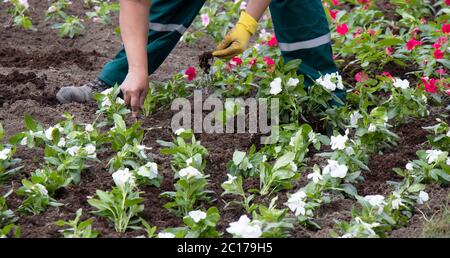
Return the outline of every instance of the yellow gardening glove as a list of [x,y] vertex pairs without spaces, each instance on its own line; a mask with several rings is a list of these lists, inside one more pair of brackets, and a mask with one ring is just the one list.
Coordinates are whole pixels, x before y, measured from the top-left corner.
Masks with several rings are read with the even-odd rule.
[[230,58],[235,56],[245,51],[248,44],[251,36],[256,32],[258,24],[256,20],[246,12],[244,10],[241,14],[240,18],[234,29],[233,29],[226,35],[224,39],[217,47],[216,51],[212,52],[213,56],[221,58]]

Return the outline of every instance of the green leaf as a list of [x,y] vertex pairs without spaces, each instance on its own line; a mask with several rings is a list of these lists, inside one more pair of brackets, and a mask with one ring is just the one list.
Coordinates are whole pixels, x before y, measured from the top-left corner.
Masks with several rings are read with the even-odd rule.
[[282,156],[276,161],[274,165],[273,170],[277,170],[288,165],[289,164],[293,161],[295,157],[295,153],[291,152],[288,152]]

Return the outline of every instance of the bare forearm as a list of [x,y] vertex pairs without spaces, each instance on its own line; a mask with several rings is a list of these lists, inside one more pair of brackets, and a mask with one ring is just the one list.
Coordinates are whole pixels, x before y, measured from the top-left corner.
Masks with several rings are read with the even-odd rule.
[[148,29],[149,29],[148,18],[151,0],[120,0],[120,22],[121,34],[127,56],[129,67],[129,72],[138,73],[144,75],[148,75],[148,62],[147,57]]
[[261,18],[264,12],[267,8],[271,2],[271,0],[250,0],[248,3],[246,11],[249,14],[257,21]]

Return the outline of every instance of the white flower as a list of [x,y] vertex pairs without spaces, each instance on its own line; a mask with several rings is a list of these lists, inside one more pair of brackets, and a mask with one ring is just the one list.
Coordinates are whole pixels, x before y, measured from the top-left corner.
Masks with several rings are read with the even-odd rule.
[[11,153],[11,149],[7,148],[6,148],[0,151],[0,160],[4,160],[8,159],[9,154]]
[[105,97],[101,104],[101,107],[104,108],[110,107],[112,104],[109,98]]
[[74,146],[72,147],[71,147],[67,149],[67,153],[71,156],[75,156],[78,152],[80,150],[80,146]]
[[129,170],[128,168],[124,168],[126,169],[115,171],[112,175],[114,182],[118,187],[122,188],[126,185],[128,184],[132,186],[134,186],[135,182],[135,179],[133,175]]
[[193,162],[193,158],[191,157],[189,158],[185,161],[187,165],[189,165],[190,166]]
[[347,176],[348,167],[345,165],[340,165],[337,161],[333,160],[328,160],[328,165],[324,167],[323,172],[323,174],[330,174],[331,177],[336,178],[345,178],[346,174]]
[[202,220],[206,218],[207,216],[208,215],[204,212],[200,210],[194,210],[196,211],[191,211],[188,213],[189,217],[191,217],[194,222],[197,223]]
[[303,191],[299,191],[291,195],[287,202],[285,204],[291,211],[295,213],[295,216],[304,215],[306,215],[306,208],[305,210],[306,203],[305,201],[306,197],[307,197],[305,192]]
[[206,27],[208,26],[210,22],[210,18],[208,14],[202,14],[201,17],[201,21],[203,26]]
[[247,238],[259,238],[262,234],[262,232],[259,221],[250,221],[250,220],[246,215],[242,215],[238,221],[230,223],[229,227],[225,230],[236,237]]
[[298,168],[296,164],[293,162],[291,162],[290,165],[291,170],[295,172],[297,172]]
[[48,13],[53,13],[57,11],[57,7],[53,5],[48,8]]
[[158,234],[158,238],[175,238],[175,235],[173,233],[165,232],[161,232],[159,233]]
[[332,150],[337,150],[335,149],[341,150],[345,149],[346,146],[345,146],[348,139],[348,136],[346,131],[346,134],[342,136],[343,135],[331,136],[331,146]]
[[354,112],[350,115],[350,126],[353,127],[357,127],[358,120],[364,117],[357,111],[356,111]]
[[412,162],[408,162],[405,166],[405,168],[409,171],[413,171],[414,167],[413,163]]
[[395,78],[393,79],[394,83],[393,81],[393,86],[396,88],[406,89],[409,88],[410,84],[408,80],[402,80],[398,78]]
[[380,195],[368,195],[364,197],[370,204],[371,206],[378,207],[386,204],[384,200],[385,198],[384,196]]
[[446,135],[448,137],[450,137],[450,128]]
[[20,141],[20,145],[25,146],[23,145],[27,145],[28,137],[26,137],[22,138],[22,140]]
[[400,208],[399,207],[403,205],[402,200],[402,199],[399,193],[395,192],[393,192],[393,194],[395,198],[395,199],[392,200],[392,209],[396,210]]
[[317,79],[316,78],[316,82],[324,88],[330,91],[334,91],[337,89],[344,89],[342,78],[339,74],[340,73],[330,73],[332,74],[327,74]]
[[298,85],[299,81],[299,79],[295,78],[290,78],[287,83],[286,85],[289,87],[294,87]]
[[281,87],[282,79],[278,77],[277,76],[270,84],[270,94],[275,95],[279,94],[282,90],[282,85]]
[[307,177],[308,179],[312,179],[313,182],[317,184],[319,181],[323,179],[323,176],[321,175],[319,170],[317,170],[312,173],[308,174]]
[[192,178],[201,178],[202,176],[201,172],[195,168],[190,166],[189,167],[182,169],[179,172],[179,176],[183,178],[188,180]]
[[419,204],[423,204],[423,203],[428,201],[429,200],[429,196],[428,193],[424,192],[425,191],[420,191],[418,196],[417,203]]
[[39,184],[36,184],[34,185],[41,194],[46,196],[48,195],[48,191],[43,185],[38,183]]
[[262,29],[259,34],[259,37],[265,41],[266,40],[271,37],[271,33],[267,32],[265,29]]
[[243,1],[242,1],[239,8],[241,10],[246,10],[247,6],[247,2]]
[[175,133],[177,135],[181,135],[184,131],[185,133],[185,129],[184,128],[180,128],[176,130]]
[[439,150],[427,150],[426,153],[427,154],[426,158],[429,164],[431,164],[437,161],[444,152]]
[[308,137],[310,142],[314,144],[316,144],[318,141],[317,136],[312,130],[309,134],[308,132]]
[[378,129],[377,128],[374,124],[371,123],[368,128],[368,131],[370,132],[374,132]]
[[57,145],[59,147],[65,147],[66,143],[65,138],[61,137]]
[[20,5],[21,5],[26,8],[29,8],[29,5],[28,0],[19,0]]
[[125,102],[122,98],[118,97],[117,97],[115,101],[117,104],[124,105],[125,103]]
[[84,148],[86,152],[89,156],[95,155],[96,150],[96,146],[93,144],[87,144]]
[[46,130],[45,131],[45,135],[48,140],[52,140],[52,133],[55,128],[53,127],[51,127]]
[[94,129],[92,125],[93,124],[86,124],[85,127],[85,131],[88,132],[92,132]]
[[450,165],[450,156],[448,159],[447,157],[446,163],[449,167]]
[[114,88],[109,88],[101,92],[101,94],[106,95],[108,95],[112,93],[113,89]]
[[145,177],[151,180],[152,179],[156,178],[158,175],[158,171],[157,164],[153,162],[149,162],[143,166],[141,166],[138,170],[137,174],[141,176]]
[[228,178],[228,180],[223,183],[226,184],[232,184],[234,181],[235,179],[236,181],[237,177],[230,174],[227,174]]

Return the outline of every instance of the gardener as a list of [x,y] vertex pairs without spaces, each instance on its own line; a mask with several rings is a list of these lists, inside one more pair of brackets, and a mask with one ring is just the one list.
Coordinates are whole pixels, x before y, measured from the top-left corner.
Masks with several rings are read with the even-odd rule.
[[[149,82],[148,76],[158,68],[176,45],[182,35],[190,25],[205,2],[204,0],[153,0],[151,4],[149,0],[120,0],[120,25],[124,48],[118,53],[114,59],[105,65],[97,80],[80,87],[72,86],[61,88],[56,97],[61,103],[76,102],[84,102],[90,100],[92,91],[100,91],[116,84],[120,85],[127,105],[131,106],[133,116],[137,116],[147,94]],[[307,85],[322,74],[332,73],[337,71],[332,55],[331,40],[328,24],[321,0],[250,0],[245,11],[243,11],[237,24],[219,45],[213,55],[220,58],[230,58],[243,52],[246,48],[252,35],[256,32],[259,20],[269,5],[279,45],[285,60],[299,59],[303,60],[297,72],[305,76]]]

